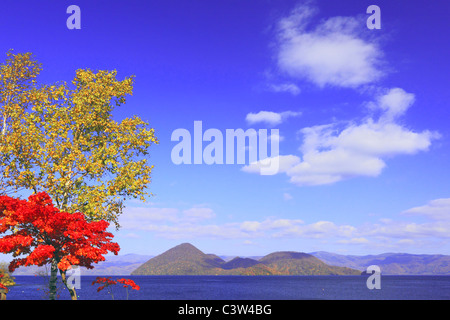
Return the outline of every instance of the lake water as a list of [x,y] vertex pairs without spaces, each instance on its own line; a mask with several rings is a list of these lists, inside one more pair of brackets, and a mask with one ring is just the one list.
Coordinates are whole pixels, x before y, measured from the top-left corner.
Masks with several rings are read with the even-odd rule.
[[[307,299],[346,300],[450,300],[450,276],[395,276],[381,275],[381,288],[369,290],[366,285],[367,276],[122,276],[112,276],[113,279],[125,278],[133,280],[142,288],[138,291],[129,289],[129,300],[303,300]],[[45,278],[37,276],[16,276],[16,286],[10,288],[7,298],[11,300],[34,300],[47,299],[44,290]],[[91,285],[96,276],[81,276],[80,288],[76,291],[80,300],[110,300],[113,298],[105,290],[97,292],[98,285]],[[120,285],[112,286],[112,292],[116,301],[126,299],[126,290]],[[65,300],[70,299],[67,289],[59,282],[60,292],[60,299]]]

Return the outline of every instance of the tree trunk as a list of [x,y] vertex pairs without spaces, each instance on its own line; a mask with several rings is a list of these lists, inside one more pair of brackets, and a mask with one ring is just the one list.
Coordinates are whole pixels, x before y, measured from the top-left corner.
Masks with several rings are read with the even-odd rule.
[[0,300],[6,300],[6,293],[2,291],[4,290],[2,289],[0,289]]
[[6,132],[6,116],[5,114],[3,120],[2,135],[5,136]]
[[55,300],[57,291],[57,273],[58,271],[57,262],[54,258],[51,263],[51,268],[49,286],[49,299],[51,300]]
[[72,285],[68,285],[67,281],[66,272],[67,271],[64,271],[60,270],[60,275],[61,273],[62,280],[64,284],[69,291],[71,298],[71,300],[77,300],[77,297],[75,287]]

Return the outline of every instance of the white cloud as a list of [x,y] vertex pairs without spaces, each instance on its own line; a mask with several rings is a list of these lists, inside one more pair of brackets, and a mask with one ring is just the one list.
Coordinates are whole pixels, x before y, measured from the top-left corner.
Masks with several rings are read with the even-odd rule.
[[363,237],[358,237],[360,238],[355,238],[339,240],[338,243],[347,244],[366,244],[370,242],[369,240]]
[[359,125],[351,125],[346,128],[337,135],[330,136],[330,132],[305,133],[306,135],[311,134],[318,134],[322,140],[320,147],[326,147],[334,149],[341,148],[349,152],[371,156],[392,156],[400,154],[414,154],[420,151],[426,151],[429,147],[433,138],[438,136],[430,131],[426,131],[419,133],[415,132],[395,123],[385,123],[375,122],[369,121]]
[[124,209],[124,213],[120,218],[120,225],[125,229],[129,229],[144,230],[148,228],[151,229],[156,225],[163,224],[184,224],[193,223],[214,218],[215,214],[213,210],[207,207],[195,206],[189,209],[181,210],[174,208],[142,207],[128,207]]
[[246,221],[242,223],[241,222],[240,229],[244,231],[253,232],[258,231],[261,227],[261,223],[256,221]]
[[280,84],[270,84],[269,87],[270,90],[276,92],[287,92],[293,95],[298,95],[301,91],[299,87],[295,84],[291,83],[284,83]]
[[321,87],[328,85],[343,87],[356,87],[376,81],[384,74],[380,71],[380,64],[382,53],[374,41],[365,41],[360,34],[362,22],[352,17],[333,17],[323,21],[314,28],[309,28],[317,10],[310,5],[302,5],[295,8],[288,17],[281,19],[278,26],[278,37],[279,43],[277,60],[279,68],[294,78],[305,79]]
[[297,165],[287,170],[287,174],[290,178],[291,182],[299,186],[308,185],[318,185],[331,184],[351,177],[360,176],[376,176],[380,174],[385,165],[383,161],[378,158],[352,152],[342,149],[333,149],[326,151],[315,151],[305,154],[302,161]]
[[281,115],[278,113],[267,111],[261,111],[257,113],[251,113],[247,114],[246,119],[248,123],[252,124],[260,122],[265,122],[271,125],[276,125],[281,123],[282,122]]
[[[300,158],[294,155],[285,155],[283,156],[279,156],[267,158],[278,163],[278,173],[285,173],[291,168],[295,165],[300,162]],[[261,174],[262,170],[263,169],[264,169],[266,165],[263,161],[257,161],[249,164],[241,168],[242,171],[249,173],[254,173]]]
[[429,203],[423,206],[414,207],[403,212],[403,214],[408,215],[420,215],[435,220],[445,220],[450,221],[450,198],[441,198],[443,199],[438,199],[430,201]]
[[194,207],[183,211],[184,217],[184,218],[194,220],[199,220],[210,219],[216,216],[212,209],[208,208],[200,207]]
[[[268,217],[260,220],[247,220],[228,223],[214,223],[209,220],[215,216],[210,210],[198,210],[208,208],[195,207],[183,211],[175,208],[161,208],[161,213],[171,213],[167,219],[163,220],[153,211],[151,215],[145,216],[142,211],[131,208],[121,216],[122,222],[137,220],[132,223],[122,223],[123,228],[128,232],[140,230],[154,233],[158,237],[173,239],[189,239],[200,238],[223,239],[243,239],[249,242],[253,239],[281,239],[285,238],[298,239],[320,239],[333,242],[337,244],[356,245],[385,250],[390,249],[404,249],[408,246],[415,250],[420,246],[441,245],[450,242],[450,220],[448,216],[450,205],[450,199],[435,199],[425,205],[412,208],[402,213],[408,215],[422,215],[428,219],[424,222],[409,221],[390,219],[379,219],[376,223],[368,222],[361,225],[339,224],[332,221],[322,220],[306,223],[302,219]],[[177,213],[174,218],[173,212]],[[129,234],[130,237],[136,234]]]
[[288,193],[284,193],[283,195],[283,199],[286,201],[292,200],[293,198],[293,196],[292,195]]
[[308,236],[317,237],[347,237],[351,236],[355,233],[356,229],[355,227],[348,225],[336,225],[335,223],[328,221],[318,221],[318,222],[310,224],[303,228],[300,233]]
[[[331,184],[342,180],[360,176],[375,177],[379,175],[386,166],[385,158],[399,155],[411,155],[421,151],[427,151],[433,139],[439,138],[439,133],[427,131],[415,132],[397,123],[397,119],[404,114],[414,101],[414,95],[410,94],[399,88],[394,88],[377,97],[370,105],[371,109],[382,112],[378,119],[369,118],[358,124],[350,123],[340,129],[338,123],[304,128],[299,131],[303,136],[303,142],[300,148],[303,156],[291,155],[285,155],[277,156],[280,160],[280,169],[278,173],[284,172],[289,176],[292,183],[301,186]],[[260,163],[256,162],[244,167],[243,171],[251,173],[259,173]]]
[[391,121],[400,116],[404,114],[415,101],[414,95],[410,93],[406,93],[403,89],[399,88],[393,88],[386,94],[379,97],[378,102],[378,107],[384,111],[385,111],[383,121]]
[[276,125],[280,124],[285,120],[290,117],[300,116],[301,114],[300,112],[288,111],[278,113],[270,111],[261,111],[257,113],[251,113],[247,114],[246,119],[246,120],[249,124],[253,124],[261,122],[264,122],[270,125]]
[[359,233],[363,234],[367,237],[378,238],[389,238],[391,239],[396,238],[401,239],[424,238],[436,238],[441,239],[450,238],[450,221],[436,221],[420,223],[407,221],[399,221],[392,220],[388,221],[380,221],[380,223],[370,224],[359,227]]
[[272,142],[270,143],[278,142],[278,143],[284,140],[284,136],[280,135],[279,132],[273,132],[275,133],[270,133],[272,134],[268,137],[268,141]]

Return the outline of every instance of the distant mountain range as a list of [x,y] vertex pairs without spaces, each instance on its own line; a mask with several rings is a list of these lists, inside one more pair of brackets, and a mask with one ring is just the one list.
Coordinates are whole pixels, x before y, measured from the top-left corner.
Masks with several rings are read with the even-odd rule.
[[344,266],[364,271],[369,265],[377,265],[380,267],[382,274],[389,275],[450,275],[450,255],[444,255],[417,254],[395,253],[387,253],[376,255],[357,256],[353,255],[342,255],[326,252],[313,252],[311,254],[328,264],[338,266]]
[[[111,256],[107,256],[105,261],[94,264],[94,268],[90,269],[82,268],[81,275],[130,275],[133,270],[134,270],[151,258],[153,257],[148,255],[130,254],[124,254],[126,255]],[[42,267],[32,266],[26,267],[19,267],[13,274],[14,276],[21,275],[34,275],[41,272],[49,272],[49,268]]]
[[[384,275],[450,275],[450,256],[444,255],[411,254],[401,253],[387,253],[376,255],[357,256],[353,255],[343,255],[321,251],[308,253],[292,252],[277,252],[264,256],[241,257],[219,256],[212,254],[206,254],[190,244],[184,243],[169,250],[155,257],[147,255],[130,254],[115,256],[108,256],[106,260],[95,265],[95,268],[90,270],[82,269],[81,275],[95,275],[166,274],[246,274],[250,275],[285,274],[359,274],[371,265],[378,265]],[[13,275],[33,275],[46,269],[33,267],[20,267]]]
[[216,255],[204,253],[189,243],[183,243],[147,261],[131,273],[133,275],[360,275],[361,271],[345,267],[330,266],[310,254],[295,252],[276,252],[265,256],[258,260],[247,258],[243,258],[237,257],[227,262]]

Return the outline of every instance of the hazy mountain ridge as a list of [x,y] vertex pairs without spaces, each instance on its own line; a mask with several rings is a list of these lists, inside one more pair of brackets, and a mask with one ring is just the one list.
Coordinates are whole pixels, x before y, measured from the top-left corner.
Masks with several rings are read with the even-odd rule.
[[387,253],[376,255],[357,256],[353,255],[343,255],[326,252],[314,252],[310,254],[315,256],[326,263],[338,266],[344,266],[363,271],[370,265],[377,265],[380,267],[382,274],[403,275],[450,275],[450,256],[446,255],[418,254],[396,253]]
[[[111,256],[107,256],[105,261],[100,262],[94,265],[94,269],[81,268],[81,275],[130,275],[132,271],[139,267],[143,263],[152,257],[148,255],[127,254],[125,255]],[[33,266],[26,267],[20,267],[12,274],[16,276],[19,275],[35,275],[39,273],[49,273],[50,268]]]
[[173,248],[149,260],[131,273],[133,275],[354,275],[362,273],[357,270],[344,267],[338,267],[330,266],[309,254],[294,252],[278,252],[269,254],[258,260],[237,257],[227,262],[215,255],[205,254],[189,243],[184,243]]
[[[355,269],[362,272],[370,265],[378,265],[384,275],[450,275],[450,255],[417,254],[397,253],[386,253],[375,255],[366,255],[362,256],[354,255],[345,255],[321,251],[308,253],[329,266],[344,267]],[[274,270],[261,263],[262,258],[265,262],[281,253],[277,252],[263,256],[240,257],[220,256],[206,253],[206,257],[203,261],[208,269],[209,274],[249,274],[252,272],[258,274],[273,274]],[[134,271],[155,256],[132,254],[125,254],[127,255],[109,256],[106,257],[106,261],[100,262],[94,265],[94,269],[89,270],[82,268],[81,275],[130,275]],[[31,265],[30,267],[21,267],[13,273],[16,275],[34,275],[45,270],[44,266],[39,268]],[[296,267],[285,261],[283,267],[292,269]],[[274,263],[274,267],[282,269],[280,262],[284,259],[277,259],[281,261]],[[196,250],[194,256],[200,257],[203,253],[193,246]],[[195,267],[192,264],[192,268],[200,272],[201,268]],[[173,267],[183,268],[182,264]],[[160,266],[161,271],[164,266],[164,262]],[[194,260],[190,262],[194,265]],[[306,263],[307,259],[302,262]],[[303,254],[298,252],[295,254]]]

